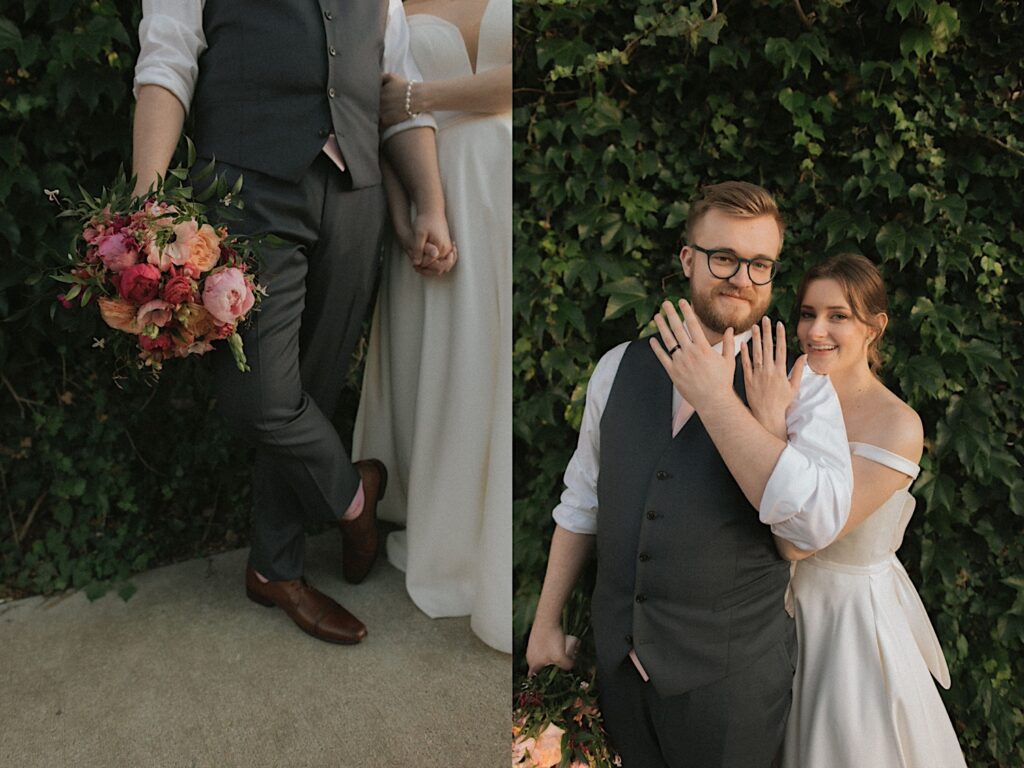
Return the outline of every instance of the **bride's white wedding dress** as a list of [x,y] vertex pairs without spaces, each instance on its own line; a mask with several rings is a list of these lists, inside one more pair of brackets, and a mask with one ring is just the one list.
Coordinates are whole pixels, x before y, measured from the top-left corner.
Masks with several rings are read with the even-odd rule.
[[[791,768],[966,768],[954,730],[931,677],[948,689],[949,671],[922,602],[896,554],[916,503],[907,484],[848,535],[796,565],[786,602],[795,615],[799,646],[792,707],[786,729],[782,766]],[[916,478],[920,467],[902,457],[873,445],[851,442],[851,452]]]
[[[380,457],[391,471],[388,492],[377,512],[382,519],[405,524],[406,529],[388,536],[388,560],[406,572],[407,591],[418,607],[432,617],[471,615],[472,630],[491,647],[512,652],[512,411],[511,407],[512,189],[512,114],[487,115],[459,112],[436,112],[438,158],[451,233],[458,247],[459,260],[453,271],[439,278],[419,276],[397,246],[387,256],[371,335],[353,448],[355,457]],[[449,79],[474,73],[460,30],[449,21],[427,14],[411,14],[409,20],[412,53],[426,81]],[[481,22],[476,71],[483,72],[512,62],[512,0],[489,0]]]

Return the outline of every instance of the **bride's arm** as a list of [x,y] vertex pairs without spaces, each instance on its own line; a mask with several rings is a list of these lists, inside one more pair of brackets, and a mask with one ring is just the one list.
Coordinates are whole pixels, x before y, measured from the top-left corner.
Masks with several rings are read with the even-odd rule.
[[[482,73],[449,79],[414,83],[409,93],[410,99],[408,111],[412,113],[443,111],[460,111],[496,114],[510,110],[512,105],[512,65],[508,64]],[[390,73],[384,76],[381,98],[381,120],[385,126],[407,119],[406,98],[409,81],[396,74]]]

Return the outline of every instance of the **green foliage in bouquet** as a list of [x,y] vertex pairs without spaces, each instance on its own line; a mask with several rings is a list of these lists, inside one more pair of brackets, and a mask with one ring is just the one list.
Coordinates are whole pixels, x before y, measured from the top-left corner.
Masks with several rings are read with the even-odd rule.
[[517,676],[541,583],[562,473],[576,442],[587,382],[601,353],[645,329],[663,298],[680,299],[686,288],[676,258],[689,203],[701,184],[733,178],[756,182],[775,192],[789,224],[771,314],[791,326],[792,295],[805,267],[839,251],[862,252],[881,266],[892,309],[883,349],[885,382],[920,412],[927,432],[922,474],[913,489],[919,503],[900,554],[930,611],[952,672],[953,689],[942,692],[970,766],[1024,765],[1024,448],[1024,394],[1017,375],[1024,345],[1024,72],[1024,6],[1010,1],[956,5],[935,0],[688,2],[645,0],[622,4],[527,0],[516,4],[514,396],[515,472],[514,567]]

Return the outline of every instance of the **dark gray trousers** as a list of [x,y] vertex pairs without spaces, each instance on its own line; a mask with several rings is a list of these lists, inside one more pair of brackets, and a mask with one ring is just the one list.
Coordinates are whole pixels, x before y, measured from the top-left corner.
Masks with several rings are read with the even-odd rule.
[[[227,348],[214,355],[218,408],[234,430],[255,447],[252,494],[252,545],[249,564],[272,581],[303,576],[304,520],[338,520],[356,494],[360,479],[331,421],[371,301],[378,270],[385,200],[381,186],[352,191],[349,177],[321,153],[298,183],[286,182],[245,169],[242,195],[245,205],[244,220],[228,224],[233,231],[256,236],[272,234],[286,242],[262,248],[259,281],[269,291],[249,328],[242,335],[251,372],[239,373]],[[218,170],[232,182],[240,170],[220,163]]]
[[786,719],[790,710],[793,669],[790,652],[781,641],[755,663],[720,680],[676,696],[660,697],[651,682],[644,682],[628,657],[612,672],[599,675],[599,703],[611,743],[621,756],[623,768],[770,768],[783,740]]

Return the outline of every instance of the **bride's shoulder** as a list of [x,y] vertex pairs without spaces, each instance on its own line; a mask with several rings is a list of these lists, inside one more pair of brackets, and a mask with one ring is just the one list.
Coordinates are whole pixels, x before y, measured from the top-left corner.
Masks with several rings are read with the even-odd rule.
[[923,450],[923,425],[918,413],[895,394],[883,386],[879,386],[872,396],[868,411],[872,415],[864,426],[861,442],[868,442],[902,456],[916,463],[920,460]]

